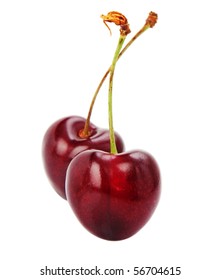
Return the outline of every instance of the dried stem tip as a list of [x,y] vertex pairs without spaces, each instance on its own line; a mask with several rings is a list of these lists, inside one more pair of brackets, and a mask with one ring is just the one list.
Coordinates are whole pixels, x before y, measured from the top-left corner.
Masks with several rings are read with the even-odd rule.
[[104,23],[107,27],[109,30],[111,35],[111,30],[107,24],[106,22],[112,22],[121,27],[120,30],[121,35],[123,35],[125,36],[131,32],[129,28],[129,25],[127,19],[124,15],[120,13],[115,11],[111,11],[105,16],[106,15],[101,15],[101,19],[102,18]]
[[151,11],[149,14],[149,15],[146,21],[146,25],[149,25],[151,28],[154,27],[154,26],[157,22],[158,16],[157,14]]

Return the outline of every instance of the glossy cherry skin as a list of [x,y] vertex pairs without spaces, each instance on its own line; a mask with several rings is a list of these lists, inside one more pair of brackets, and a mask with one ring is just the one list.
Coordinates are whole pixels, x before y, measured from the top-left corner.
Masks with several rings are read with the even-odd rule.
[[[53,187],[58,194],[66,200],[65,187],[65,183],[66,171],[68,166],[70,162],[76,155],[85,150],[90,149],[97,149],[109,152],[110,148],[109,139],[109,130],[103,129],[97,127],[91,123],[89,129],[91,133],[88,138],[81,138],[79,135],[80,130],[82,130],[84,126],[86,120],[84,118],[77,116],[70,116],[57,121],[49,127],[45,134],[43,141],[42,150],[44,166],[49,179]],[[117,147],[119,151],[123,151],[124,147],[123,141],[121,137],[116,133],[115,135],[116,139]]]
[[100,238],[113,241],[126,239],[138,232],[148,221],[152,215],[158,203],[160,195],[160,173],[159,168],[154,158],[149,154],[139,150],[115,155],[101,151],[92,150],[81,153],[72,160],[67,170],[66,183],[66,189],[67,199],[73,211],[83,226],[91,233]]

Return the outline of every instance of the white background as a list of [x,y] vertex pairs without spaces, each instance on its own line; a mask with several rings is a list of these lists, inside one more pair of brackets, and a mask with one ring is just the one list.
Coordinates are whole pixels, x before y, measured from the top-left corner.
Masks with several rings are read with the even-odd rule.
[[[220,81],[219,1],[186,0],[182,1],[166,0],[153,0],[138,1],[119,0],[61,1],[53,0],[21,1],[3,0],[0,4],[0,143],[1,183],[0,208],[1,226],[0,233],[0,279],[55,279],[48,276],[40,276],[40,269],[45,267],[92,268],[96,265],[102,268],[120,268],[133,270],[133,266],[180,266],[183,274],[172,279],[219,279],[220,240],[219,220],[220,206],[219,202],[220,174]],[[133,35],[142,26],[150,10],[158,13],[158,24],[143,35],[120,60],[115,73],[114,94],[114,127],[123,137],[127,149],[143,149],[153,154],[159,163],[162,175],[162,196],[156,212],[148,224],[132,238],[119,242],[110,242],[99,239],[87,232],[77,221],[68,204],[55,193],[49,184],[43,168],[41,156],[41,142],[46,129],[56,120],[65,116],[74,115],[86,116],[92,96],[99,81],[111,62],[118,38],[118,28],[112,24],[112,38],[100,18],[100,14],[106,14],[113,9],[122,12],[128,18]],[[100,127],[107,127],[107,81],[100,93],[91,120]],[[169,276],[133,276],[131,272],[125,276],[115,276],[115,279],[171,279]],[[64,276],[57,279],[89,279],[89,276]],[[114,279],[107,276],[103,279]]]

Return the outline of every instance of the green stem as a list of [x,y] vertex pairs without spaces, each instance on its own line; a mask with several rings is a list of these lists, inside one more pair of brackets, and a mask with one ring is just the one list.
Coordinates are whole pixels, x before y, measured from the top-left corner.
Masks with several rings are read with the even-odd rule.
[[[84,128],[81,132],[80,135],[82,138],[86,138],[89,137],[90,133],[89,132],[89,127],[91,116],[95,101],[100,90],[102,86],[110,71],[111,66],[109,68],[104,75],[97,88],[94,94],[89,110],[85,124]],[[148,29],[151,27],[150,24],[146,23],[145,24],[132,38],[121,51],[118,56],[118,60],[132,44],[136,39]]]
[[113,123],[113,119],[112,100],[113,82],[114,73],[115,71],[115,67],[117,62],[124,42],[126,38],[126,35],[120,35],[120,36],[116,50],[114,55],[110,69],[109,87],[108,96],[108,106],[109,124],[110,142],[110,153],[115,154],[117,154],[117,150],[115,138]]

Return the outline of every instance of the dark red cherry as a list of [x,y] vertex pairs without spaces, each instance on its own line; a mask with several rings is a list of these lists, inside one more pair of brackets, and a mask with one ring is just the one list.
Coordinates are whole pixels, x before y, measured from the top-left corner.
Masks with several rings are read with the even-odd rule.
[[[43,160],[46,172],[50,180],[52,185],[58,194],[66,200],[65,187],[65,183],[66,171],[68,166],[70,162],[76,155],[85,150],[90,149],[97,149],[109,152],[110,151],[109,134],[108,130],[99,128],[91,123],[89,127],[90,136],[87,138],[81,138],[78,133],[84,128],[85,120],[84,118],[77,116],[71,116],[59,120],[50,126],[45,135],[43,141],[42,151],[43,155]],[[121,137],[117,134],[115,134],[118,151],[123,151],[124,145]]]
[[92,150],[81,153],[72,160],[67,170],[66,183],[66,189],[67,199],[76,216],[85,228],[97,237],[108,240],[122,240],[130,237],[139,231],[148,221],[152,215],[158,203],[160,195],[160,174],[158,166],[154,158],[148,153],[141,151],[135,151],[124,153],[114,155],[106,152]]

